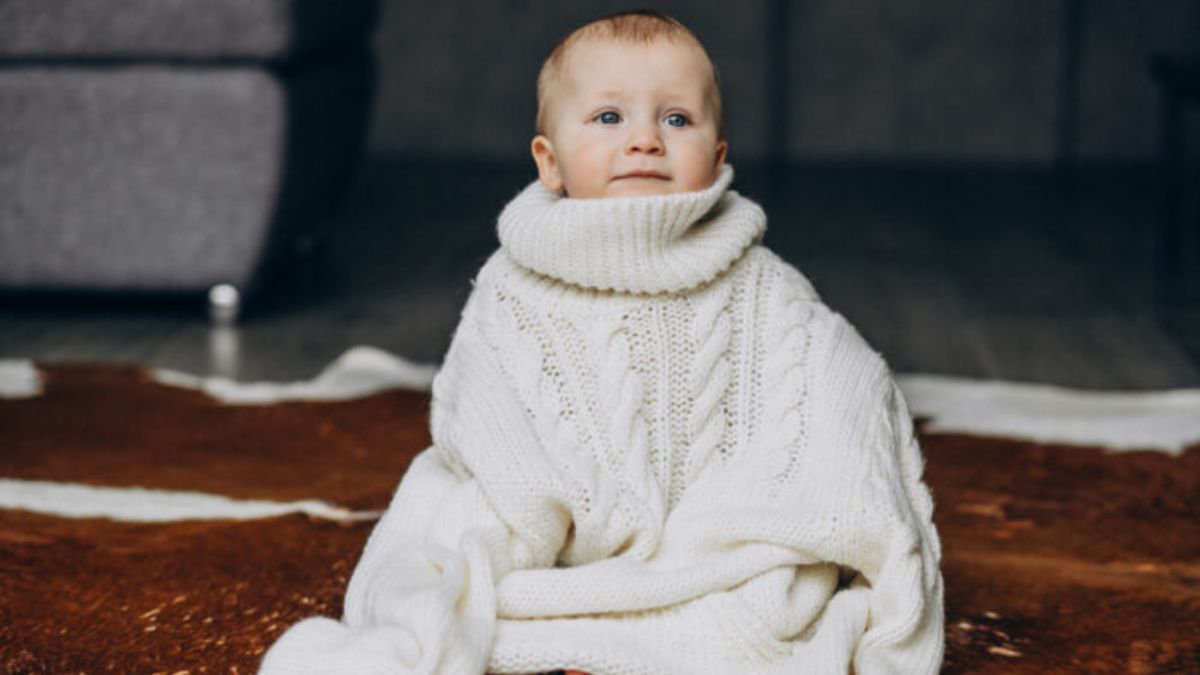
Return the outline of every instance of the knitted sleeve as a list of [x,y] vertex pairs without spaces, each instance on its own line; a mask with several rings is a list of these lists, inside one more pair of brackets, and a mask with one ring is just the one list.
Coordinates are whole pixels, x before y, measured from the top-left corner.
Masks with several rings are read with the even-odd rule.
[[866,601],[865,627],[853,657],[853,671],[863,675],[878,673],[934,673],[940,667],[943,645],[943,598],[939,541],[932,522],[932,497],[922,481],[923,462],[904,398],[883,361],[844,320],[835,315],[829,330],[828,345],[815,369],[813,383],[828,390],[813,411],[813,437],[827,445],[823,448],[808,447],[824,465],[809,463],[810,469],[823,477],[824,486],[840,493],[828,495],[831,540],[836,543],[827,554],[850,575],[845,592],[862,594]]
[[[532,488],[527,472],[510,468],[511,480],[496,480],[495,484],[512,488],[485,487],[472,469],[487,461],[495,468],[538,442],[521,408],[510,395],[479,329],[479,292],[470,298],[443,366],[435,381],[432,417],[433,444],[413,460],[384,515],[373,531],[348,586],[342,621],[313,617],[290,628],[266,655],[261,673],[481,673],[487,667],[495,626],[495,584],[510,569],[552,565],[566,535],[567,518],[542,491]],[[495,499],[505,502],[498,510]]]
[[[905,402],[886,365],[846,320],[819,301],[801,275],[787,267],[766,308],[777,321],[764,334],[763,399],[760,429],[736,476],[728,468],[714,492],[738,495],[726,505],[707,497],[708,521],[745,511],[745,520],[734,529],[796,552],[802,564],[792,573],[773,572],[787,579],[795,600],[776,590],[774,597],[747,584],[735,593],[752,608],[740,621],[761,623],[764,634],[795,641],[787,649],[806,649],[823,672],[888,673],[933,673],[939,668],[943,645],[942,586],[939,543],[932,521],[932,499],[922,480],[922,460]],[[822,589],[824,609],[815,615],[802,600],[801,588]],[[827,586],[804,580],[833,565]],[[842,655],[843,661],[827,661],[814,655]],[[691,519],[700,522],[704,510]]]
[[939,567],[941,556],[939,539],[931,521],[933,506],[929,491],[921,481],[923,463],[903,394],[890,378],[882,406],[886,413],[886,424],[879,446],[881,469],[873,471],[873,492],[876,498],[893,502],[884,512],[885,528],[879,530],[881,555],[878,566],[868,570],[871,582],[870,613],[866,631],[855,656],[855,668],[857,673],[933,673],[939,669],[943,650],[943,583]]
[[481,673],[486,666],[494,622],[493,579],[498,562],[494,547],[505,535],[474,486],[456,476],[432,447],[414,460],[382,519],[373,531],[348,588],[342,621],[321,617],[307,619],[290,628],[266,654],[259,673],[401,673]]

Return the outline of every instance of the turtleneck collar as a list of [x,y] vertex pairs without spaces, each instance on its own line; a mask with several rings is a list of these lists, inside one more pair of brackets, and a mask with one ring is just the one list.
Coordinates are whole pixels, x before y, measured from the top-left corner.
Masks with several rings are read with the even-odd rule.
[[586,288],[648,294],[685,291],[713,279],[734,264],[764,231],[767,217],[757,204],[729,189],[734,170],[726,163],[712,185],[700,191],[661,195],[591,199],[568,199],[534,181],[506,206],[498,218],[498,233],[502,248],[515,263],[535,272]]

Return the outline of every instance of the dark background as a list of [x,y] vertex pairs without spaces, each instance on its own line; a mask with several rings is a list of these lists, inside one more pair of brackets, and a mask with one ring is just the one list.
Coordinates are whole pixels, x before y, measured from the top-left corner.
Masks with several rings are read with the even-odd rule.
[[[778,151],[793,161],[976,162],[1046,166],[1058,161],[1149,162],[1157,150],[1157,95],[1146,66],[1153,51],[1185,51],[1200,42],[1200,4],[1192,0],[1007,0],[1003,2],[955,2],[923,0],[814,0],[729,2],[701,1],[640,3],[676,16],[701,38],[722,72],[732,162],[763,159]],[[525,160],[535,112],[535,75],[550,47],[574,26],[598,15],[631,7],[624,2],[469,2],[450,0],[437,3],[383,2],[377,39],[380,80],[370,143],[371,151],[421,157]]]

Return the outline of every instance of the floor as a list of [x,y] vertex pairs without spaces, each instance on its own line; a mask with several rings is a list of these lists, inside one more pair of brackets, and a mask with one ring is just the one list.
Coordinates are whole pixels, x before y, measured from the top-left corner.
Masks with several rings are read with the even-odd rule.
[[[1091,389],[1144,390],[1200,386],[1200,335],[1166,330],[1153,308],[1159,193],[1151,174],[1136,169],[1084,170],[1069,183],[1051,171],[998,167],[938,167],[797,166],[773,175],[757,167],[739,167],[736,189],[766,204],[770,220],[766,243],[809,275],[826,302],[847,316],[898,371],[1047,383]],[[533,175],[530,165],[418,161],[379,157],[367,161],[340,215],[289,254],[289,263],[233,327],[213,328],[201,298],[103,297],[7,294],[0,301],[0,358],[27,357],[45,361],[121,361],[249,380],[308,378],[351,345],[370,344],[425,363],[440,360],[453,329],[473,272],[495,246],[494,216]]]

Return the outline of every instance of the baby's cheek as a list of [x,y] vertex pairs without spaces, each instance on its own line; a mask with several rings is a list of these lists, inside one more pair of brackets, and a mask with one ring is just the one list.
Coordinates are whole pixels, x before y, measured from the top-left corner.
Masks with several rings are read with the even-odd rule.
[[720,172],[716,170],[701,169],[697,168],[694,172],[689,175],[686,184],[681,187],[683,191],[693,192],[703,190],[711,186]]

